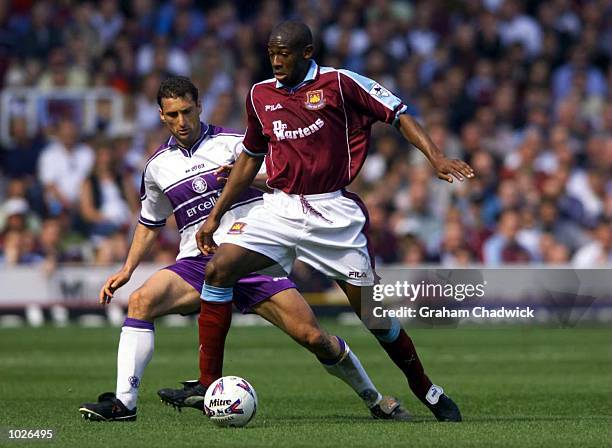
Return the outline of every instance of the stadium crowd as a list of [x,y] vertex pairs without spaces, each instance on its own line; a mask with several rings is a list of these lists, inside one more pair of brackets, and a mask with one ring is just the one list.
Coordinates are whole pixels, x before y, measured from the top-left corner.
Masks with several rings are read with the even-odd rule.
[[[612,262],[612,3],[606,0],[472,0],[461,2],[434,0],[365,0],[227,1],[153,0],[53,1],[9,0],[0,3],[0,89],[37,88],[41,96],[55,89],[87,90],[93,87],[111,87],[125,97],[124,121],[120,127],[109,127],[111,109],[99,104],[95,132],[84,134],[78,106],[60,105],[32,132],[26,113],[16,104],[0,113],[10,115],[10,136],[0,147],[0,265],[37,264],[49,269],[66,262],[105,264],[123,261],[138,214],[140,175],[149,156],[168,135],[159,121],[156,93],[160,82],[168,73],[189,76],[199,88],[203,106],[202,121],[244,130],[244,100],[253,82],[272,77],[265,46],[271,28],[285,18],[301,18],[313,29],[317,43],[315,58],[319,64],[354,70],[378,81],[405,100],[446,154],[468,161],[476,170],[476,179],[450,185],[434,178],[426,160],[403,140],[397,131],[385,125],[375,125],[370,155],[352,189],[363,197],[371,211],[369,232],[379,263],[462,265],[479,262],[490,266],[510,263],[596,265]],[[177,234],[170,219],[150,260],[170,264],[176,255]],[[296,275],[309,275],[299,268]]]

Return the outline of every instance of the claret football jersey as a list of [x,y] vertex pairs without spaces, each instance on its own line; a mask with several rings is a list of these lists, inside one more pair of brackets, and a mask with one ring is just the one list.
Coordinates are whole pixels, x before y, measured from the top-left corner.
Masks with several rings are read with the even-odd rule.
[[287,88],[273,78],[254,85],[246,99],[248,126],[244,141],[245,151],[252,156],[266,156],[266,168],[269,186],[291,194],[316,194],[336,191],[351,183],[362,167],[368,150],[371,125],[378,120],[391,124],[397,121],[400,114],[406,112],[407,107],[401,100],[375,81],[350,71],[318,66],[315,62],[311,61],[309,70],[303,82],[293,88]]

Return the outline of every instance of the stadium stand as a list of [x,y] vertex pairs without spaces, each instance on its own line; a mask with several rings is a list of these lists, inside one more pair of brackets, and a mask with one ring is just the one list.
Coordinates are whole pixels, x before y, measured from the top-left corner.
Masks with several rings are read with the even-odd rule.
[[[166,133],[159,124],[155,94],[161,78],[169,74],[189,75],[199,87],[203,105],[202,121],[244,129],[244,99],[251,83],[271,77],[265,49],[267,35],[277,21],[300,16],[316,32],[316,60],[321,64],[356,70],[379,81],[407,101],[444,152],[472,163],[478,176],[468,183],[447,185],[434,178],[425,160],[402,141],[392,128],[375,127],[370,156],[352,189],[362,195],[371,210],[371,234],[379,263],[413,265],[428,263],[444,266],[526,264],[601,266],[612,261],[612,5],[607,0],[573,1],[478,0],[469,2],[366,0],[330,1],[317,0],[237,2],[154,1],[16,1],[0,2],[0,69],[2,141],[0,151],[0,267],[24,265],[52,271],[58,264],[75,263],[104,266],[122,261],[138,211],[136,196],[144,163]],[[176,233],[168,228],[149,260],[160,265],[175,258]],[[329,283],[301,266],[296,274],[302,285],[324,289]],[[110,204],[104,193],[107,182],[122,193]]]

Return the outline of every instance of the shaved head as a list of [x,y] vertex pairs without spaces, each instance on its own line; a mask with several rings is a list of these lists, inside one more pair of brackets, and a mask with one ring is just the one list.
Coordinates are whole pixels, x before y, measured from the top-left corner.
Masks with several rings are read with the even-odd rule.
[[308,26],[302,22],[291,20],[280,23],[274,28],[270,36],[270,42],[281,43],[289,48],[294,49],[301,50],[305,47],[312,44],[312,34]]

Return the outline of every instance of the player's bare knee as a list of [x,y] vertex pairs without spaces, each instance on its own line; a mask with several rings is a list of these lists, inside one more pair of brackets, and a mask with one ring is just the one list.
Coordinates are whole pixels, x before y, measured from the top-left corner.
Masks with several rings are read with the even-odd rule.
[[328,352],[332,350],[332,344],[329,336],[319,328],[315,327],[307,327],[302,330],[302,343],[311,351],[319,356],[324,356],[329,354]]
[[150,320],[154,319],[154,304],[151,295],[142,289],[138,289],[129,296],[128,305],[128,316],[134,318],[142,320]]
[[222,287],[229,286],[233,284],[234,280],[231,274],[231,270],[223,267],[223,261],[219,262],[218,260],[213,259],[208,262],[205,271],[205,277],[207,285]]

